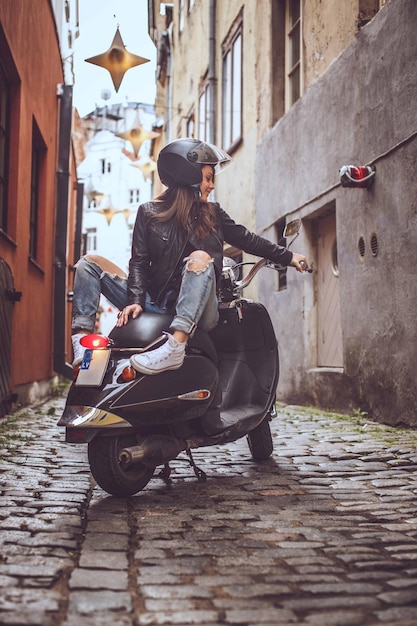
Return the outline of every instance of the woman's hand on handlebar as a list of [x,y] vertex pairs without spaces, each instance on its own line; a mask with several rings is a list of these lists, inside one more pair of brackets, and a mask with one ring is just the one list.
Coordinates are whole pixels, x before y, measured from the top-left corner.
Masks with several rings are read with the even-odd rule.
[[117,328],[127,324],[129,318],[131,315],[133,319],[137,318],[143,311],[142,305],[137,304],[133,304],[126,306],[123,310],[119,312],[116,324]]
[[300,254],[294,253],[293,252],[293,256],[290,265],[294,266],[297,270],[297,271],[302,273],[309,270],[308,269],[309,267],[308,262],[305,256]]

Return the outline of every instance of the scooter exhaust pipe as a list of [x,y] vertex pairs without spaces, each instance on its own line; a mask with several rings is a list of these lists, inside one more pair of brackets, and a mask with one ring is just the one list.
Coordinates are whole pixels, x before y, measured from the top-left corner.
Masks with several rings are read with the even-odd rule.
[[175,458],[178,454],[186,449],[186,442],[173,437],[161,435],[150,435],[143,440],[139,445],[129,447],[122,449],[119,453],[119,462],[126,467],[136,463],[142,463],[150,467],[153,467],[164,464]]

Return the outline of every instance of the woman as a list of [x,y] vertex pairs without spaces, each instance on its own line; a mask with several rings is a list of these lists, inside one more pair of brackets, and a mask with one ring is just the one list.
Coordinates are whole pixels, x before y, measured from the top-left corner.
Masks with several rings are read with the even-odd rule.
[[193,139],[178,139],[165,146],[158,157],[158,173],[167,190],[154,200],[139,207],[133,234],[132,251],[127,279],[120,270],[101,257],[89,255],[81,259],[77,265],[74,285],[73,328],[74,367],[81,362],[84,352],[78,341],[83,334],[93,331],[95,316],[101,291],[120,311],[116,326],[127,324],[129,317],[136,318],[145,310],[172,313],[171,333],[166,332],[167,340],[160,348],[130,357],[132,367],[139,372],[151,375],[178,368],[183,364],[187,342],[197,326],[207,331],[215,327],[218,321],[217,282],[221,276],[224,241],[248,253],[271,260],[284,266],[292,265],[302,273],[308,266],[306,258],[277,245],[249,231],[243,226],[235,223],[219,205],[208,201],[209,196],[214,188],[215,168],[231,161],[230,156],[215,146]]

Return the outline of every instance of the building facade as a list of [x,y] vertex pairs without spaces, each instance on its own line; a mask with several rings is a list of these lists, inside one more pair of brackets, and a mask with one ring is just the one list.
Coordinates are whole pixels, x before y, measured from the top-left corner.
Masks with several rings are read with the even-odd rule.
[[[367,411],[372,418],[392,424],[417,424],[417,394],[410,382],[416,355],[416,330],[413,321],[417,287],[411,278],[410,253],[416,229],[415,185],[412,173],[416,149],[417,114],[414,104],[416,93],[416,6],[414,0],[270,0],[217,2],[213,0],[180,0],[170,3],[149,0],[149,31],[158,47],[158,82],[157,113],[164,118],[165,141],[191,135],[216,143],[231,153],[235,163],[216,180],[216,197],[236,220],[279,243],[286,223],[294,218],[302,218],[302,232],[293,247],[313,260],[314,274],[301,276],[289,269],[278,277],[265,271],[254,288],[271,312],[280,347],[281,369],[278,398],[287,402],[309,403],[328,408]],[[338,169],[349,164],[376,167],[371,188],[342,187]]]
[[[70,139],[72,116],[71,88],[65,81],[58,31],[65,33],[66,18],[62,9],[58,30],[54,5],[65,5],[44,0],[29,4],[23,0],[2,0],[0,6],[0,328],[0,416],[8,412],[16,401],[20,403],[30,402],[49,392],[54,372],[65,371],[66,352],[65,319],[68,309],[65,297],[71,277],[69,267],[73,263],[74,239],[78,188]],[[66,2],[68,19],[76,2]]]
[[[272,292],[265,278],[259,291],[274,318],[284,360],[279,391],[283,399],[335,408],[357,408],[382,422],[415,426],[417,422],[417,394],[412,379],[417,356],[415,316],[417,289],[410,260],[417,235],[415,165],[417,154],[417,112],[414,103],[417,96],[416,43],[417,12],[415,3],[410,0],[390,0],[357,33],[337,58],[265,137],[258,147],[256,171],[257,225],[259,232],[272,235],[278,224],[292,218],[302,218],[303,230],[297,244],[314,263],[314,275],[300,279],[288,271],[287,290]],[[377,171],[369,188],[342,187],[338,168],[349,164],[373,166]]]

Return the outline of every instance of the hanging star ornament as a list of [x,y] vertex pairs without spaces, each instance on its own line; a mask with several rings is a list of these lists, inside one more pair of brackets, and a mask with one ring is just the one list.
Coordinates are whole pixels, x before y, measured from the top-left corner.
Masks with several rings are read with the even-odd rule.
[[133,54],[126,50],[118,26],[113,41],[109,49],[104,53],[85,59],[85,61],[102,67],[108,70],[111,76],[114,86],[117,93],[126,71],[134,67],[149,62],[150,60],[137,55]]
[[151,159],[146,159],[136,164],[132,163],[131,165],[136,168],[140,169],[142,172],[145,180],[149,180],[151,178],[152,172],[153,172],[157,169],[157,165],[156,162]]
[[129,130],[122,133],[117,133],[116,136],[130,142],[134,150],[135,157],[137,158],[141,146],[146,140],[155,138],[160,136],[160,133],[149,131],[145,129],[136,121],[135,123]]

